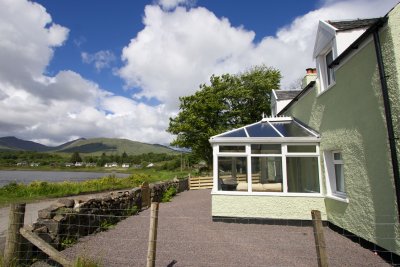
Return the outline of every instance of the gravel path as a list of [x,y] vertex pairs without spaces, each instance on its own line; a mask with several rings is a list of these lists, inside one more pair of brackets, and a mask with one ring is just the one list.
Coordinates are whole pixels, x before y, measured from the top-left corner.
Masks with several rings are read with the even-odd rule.
[[[301,266],[317,266],[312,227],[306,227],[244,224],[234,224],[211,221],[211,198],[209,189],[184,192],[175,197],[172,202],[160,204],[156,266]],[[81,239],[79,243],[63,252],[67,256],[73,258],[80,256],[97,259],[105,266],[145,266],[146,262],[149,221],[149,209],[118,223],[114,229]],[[330,266],[389,266],[380,257],[325,227],[325,235]]]

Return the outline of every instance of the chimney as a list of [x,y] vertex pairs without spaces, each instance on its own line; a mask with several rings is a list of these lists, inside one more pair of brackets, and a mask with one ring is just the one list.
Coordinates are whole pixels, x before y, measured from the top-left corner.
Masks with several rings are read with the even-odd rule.
[[302,81],[302,89],[304,89],[311,81],[315,81],[317,76],[317,73],[316,68],[307,68],[306,70],[306,74]]

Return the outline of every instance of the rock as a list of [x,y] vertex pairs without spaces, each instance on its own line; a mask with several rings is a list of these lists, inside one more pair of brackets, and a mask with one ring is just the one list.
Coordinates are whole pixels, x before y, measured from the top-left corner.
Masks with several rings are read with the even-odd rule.
[[42,219],[49,219],[53,218],[56,214],[56,210],[57,211],[59,207],[55,205],[52,205],[49,207],[38,211],[38,217]]
[[54,216],[53,220],[58,221],[56,222],[60,222],[64,220],[65,220],[65,216],[60,214],[59,214],[55,216]]
[[35,233],[48,233],[48,228],[46,226],[42,226],[42,227],[37,228],[32,231]]
[[75,204],[73,199],[59,199],[57,203],[64,205],[64,207],[70,208],[74,207],[74,203]]

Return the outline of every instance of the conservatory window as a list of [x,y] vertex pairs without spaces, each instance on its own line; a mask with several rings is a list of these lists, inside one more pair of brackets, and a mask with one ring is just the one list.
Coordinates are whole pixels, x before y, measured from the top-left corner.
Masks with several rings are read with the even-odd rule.
[[252,177],[252,192],[283,192],[282,181],[282,157],[251,157]]
[[303,193],[319,193],[320,191],[319,179],[318,166],[318,157],[287,157],[287,178],[288,192]]
[[247,174],[247,157],[218,157],[218,191],[236,191],[239,183],[247,183],[248,179]]

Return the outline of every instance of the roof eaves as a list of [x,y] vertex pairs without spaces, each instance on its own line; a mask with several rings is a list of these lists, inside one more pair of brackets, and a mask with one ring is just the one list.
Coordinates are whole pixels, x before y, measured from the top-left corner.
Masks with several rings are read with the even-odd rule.
[[378,18],[376,22],[369,27],[361,36],[357,39],[345,50],[329,65],[329,68],[332,68],[340,64],[340,62],[350,54],[353,50],[358,49],[359,45],[365,40],[376,30],[381,27],[385,24],[388,18],[386,17],[380,17],[382,18]]
[[282,115],[285,111],[301,98],[307,91],[314,87],[315,83],[316,83],[315,81],[311,81],[303,90],[301,90],[297,96],[293,98],[293,100],[286,105],[277,115],[278,116]]

